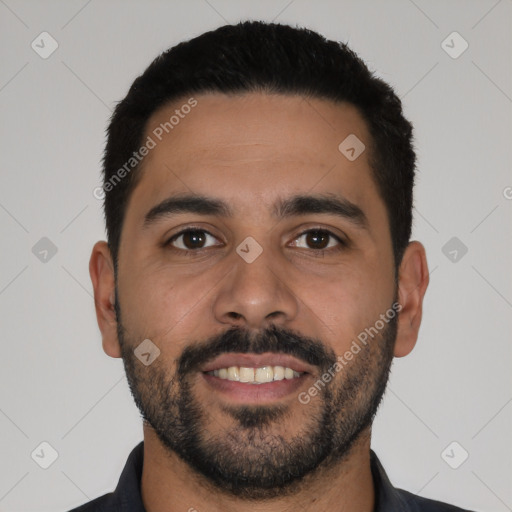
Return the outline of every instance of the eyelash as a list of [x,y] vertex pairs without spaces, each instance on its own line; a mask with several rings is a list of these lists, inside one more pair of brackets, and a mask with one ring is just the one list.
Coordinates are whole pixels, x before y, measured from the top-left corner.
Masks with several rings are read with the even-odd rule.
[[[310,233],[317,233],[325,235],[335,239],[338,243],[337,246],[326,249],[310,249],[316,257],[322,257],[327,253],[332,252],[336,253],[345,249],[348,247],[348,243],[344,240],[329,230],[322,228],[311,228],[298,234],[294,239],[294,241]],[[192,232],[198,232],[207,234],[215,238],[213,234],[203,228],[190,226],[175,234],[165,242],[163,243],[163,247],[183,255],[198,255],[209,248],[187,249],[173,248],[172,243],[182,235]]]

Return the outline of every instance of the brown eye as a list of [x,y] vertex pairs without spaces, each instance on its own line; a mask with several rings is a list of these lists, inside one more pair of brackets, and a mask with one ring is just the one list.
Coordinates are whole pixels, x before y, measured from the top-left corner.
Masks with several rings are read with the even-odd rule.
[[215,241],[215,237],[206,231],[204,230],[195,230],[187,229],[173,236],[165,245],[171,245],[176,249],[185,251],[203,249],[205,248],[208,241]]
[[[325,230],[314,229],[306,231],[296,238],[295,241],[298,247],[320,251],[332,248],[341,248],[346,244],[340,238],[329,231]],[[301,246],[300,242],[301,238],[303,242]]]
[[325,249],[329,242],[330,235],[323,232],[317,231],[313,231],[306,234],[306,243],[311,247],[317,249]]

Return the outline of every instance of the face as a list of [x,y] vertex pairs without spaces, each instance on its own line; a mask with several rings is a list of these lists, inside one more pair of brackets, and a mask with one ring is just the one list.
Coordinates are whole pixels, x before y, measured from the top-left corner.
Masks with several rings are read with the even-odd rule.
[[[355,107],[317,99],[256,93],[230,97],[218,94],[196,96],[194,109],[180,109],[187,99],[159,110],[149,121],[146,135],[157,143],[144,160],[143,172],[127,206],[120,246],[116,296],[117,335],[132,393],[143,415],[163,445],[223,490],[244,497],[269,497],[290,490],[315,472],[341,461],[362,433],[368,431],[386,384],[397,331],[397,315],[388,314],[398,297],[388,217],[371,174],[368,158],[370,139],[366,126]],[[367,147],[359,157],[350,161],[337,147],[352,133]],[[160,355],[146,367],[133,352],[146,338],[159,349]],[[156,130],[177,111],[189,111],[167,133]],[[371,327],[373,335],[360,342]]]

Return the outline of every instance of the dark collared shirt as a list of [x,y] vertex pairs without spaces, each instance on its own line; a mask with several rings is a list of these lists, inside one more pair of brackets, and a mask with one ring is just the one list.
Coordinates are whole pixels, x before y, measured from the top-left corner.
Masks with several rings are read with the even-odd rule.
[[[114,492],[105,495],[68,512],[145,512],[140,491],[143,461],[143,441],[132,450],[123,471],[118,484]],[[455,506],[417,496],[407,491],[399,489],[393,487],[375,453],[371,449],[371,467],[375,488],[375,505],[374,512],[468,512]]]

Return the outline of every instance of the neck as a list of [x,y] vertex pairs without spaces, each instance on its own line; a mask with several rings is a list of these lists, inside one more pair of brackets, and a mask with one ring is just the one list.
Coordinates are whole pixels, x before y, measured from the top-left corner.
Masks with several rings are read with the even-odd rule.
[[345,512],[372,512],[374,508],[374,488],[370,464],[370,440],[371,430],[367,429],[356,441],[347,456],[338,464],[326,469],[319,468],[315,473],[308,476],[295,494],[262,501],[249,501],[226,494],[216,488],[183,461],[174,453],[169,451],[163,446],[150,425],[144,424],[144,460],[141,484],[142,499],[147,512],[222,512],[242,512],[247,511],[270,512],[303,510],[308,512],[334,510]]

